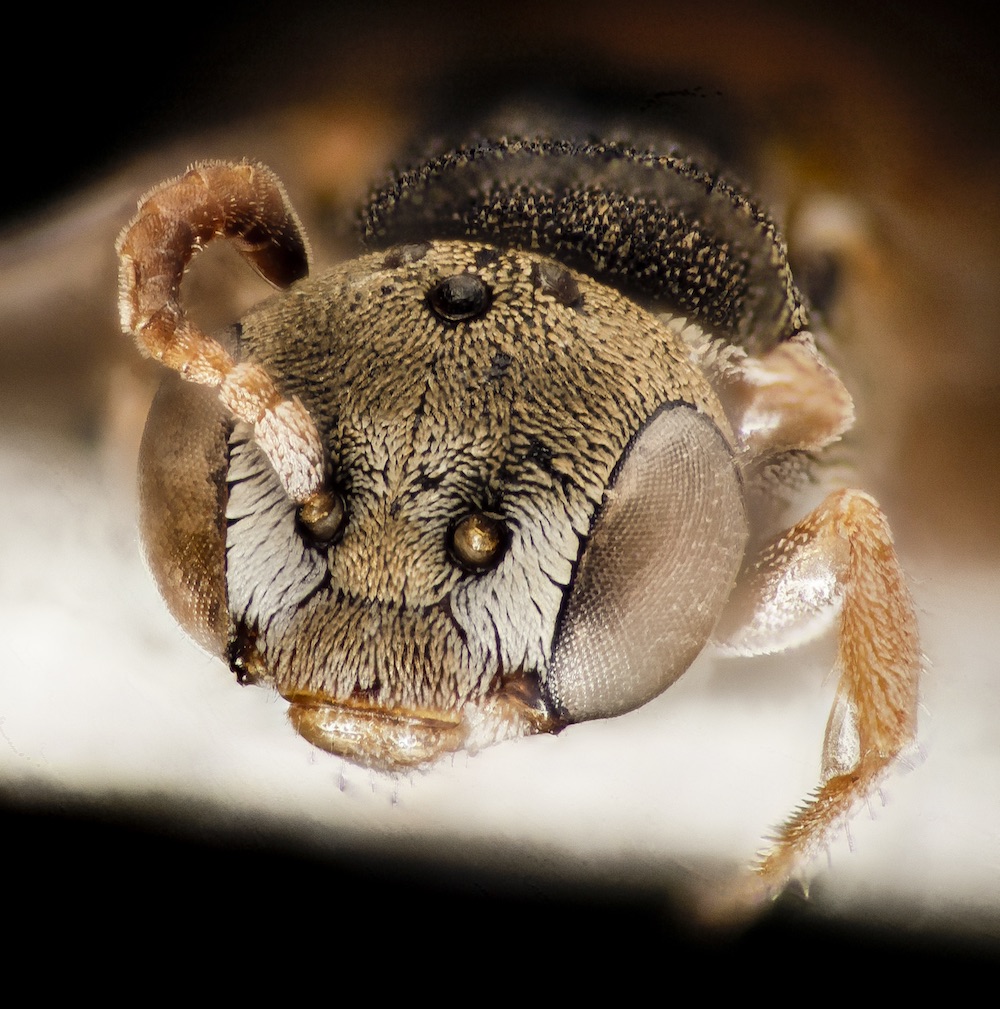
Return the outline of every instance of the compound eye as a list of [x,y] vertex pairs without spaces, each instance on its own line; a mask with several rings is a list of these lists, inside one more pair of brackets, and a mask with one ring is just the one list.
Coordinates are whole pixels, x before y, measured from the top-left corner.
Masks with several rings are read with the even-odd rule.
[[449,549],[454,559],[465,568],[475,571],[483,571],[496,565],[505,550],[508,540],[507,528],[501,516],[484,512],[472,512],[458,521],[451,530],[449,540]]
[[340,494],[333,490],[321,490],[299,506],[298,513],[299,520],[313,540],[322,543],[331,543],[342,532],[346,519],[346,510],[343,499]]
[[649,419],[622,455],[607,494],[581,550],[560,619],[545,688],[554,709],[569,722],[611,717],[637,708],[662,692],[686,670],[705,646],[736,581],[749,535],[741,480],[731,448],[711,418],[684,404],[665,405]]
[[474,318],[486,313],[492,302],[492,292],[489,286],[475,274],[463,273],[454,275],[440,282],[429,290],[427,300],[432,311],[442,320],[456,322]]

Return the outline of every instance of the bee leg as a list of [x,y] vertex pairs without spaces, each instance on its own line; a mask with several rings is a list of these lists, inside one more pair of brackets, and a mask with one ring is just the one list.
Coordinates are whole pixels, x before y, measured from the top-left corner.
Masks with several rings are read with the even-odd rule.
[[770,838],[770,845],[753,869],[766,894],[776,894],[803,863],[826,845],[858,804],[873,792],[895,759],[915,740],[919,680],[923,662],[913,605],[894,549],[888,522],[875,501],[861,491],[845,490],[829,495],[819,507],[767,546],[745,570],[732,602],[743,624],[727,633],[722,646],[744,654],[776,651],[811,636],[816,627],[838,614],[837,693],[825,732],[820,785]]

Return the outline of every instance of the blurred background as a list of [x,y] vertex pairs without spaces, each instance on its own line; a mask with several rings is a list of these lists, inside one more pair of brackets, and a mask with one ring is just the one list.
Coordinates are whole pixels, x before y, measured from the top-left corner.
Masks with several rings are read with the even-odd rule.
[[[994,45],[964,8],[847,2],[811,14],[790,3],[681,5],[630,0],[614,4],[507,3],[474,8],[466,4],[264,4],[134,13],[125,28],[80,14],[27,29],[19,45],[34,56],[34,74],[5,80],[8,147],[0,266],[0,795],[9,851],[60,896],[61,913],[110,899],[134,917],[186,902],[214,908],[201,927],[225,929],[279,891],[288,913],[311,920],[333,899],[332,925],[349,932],[392,920],[446,923],[507,914],[607,945],[753,955],[772,941],[891,957],[995,957],[1000,949],[1000,426],[1000,215]],[[771,660],[701,659],[676,687],[635,714],[505,746],[396,782],[315,752],[284,723],[283,704],[263,691],[237,689],[224,665],[201,654],[170,621],[144,569],[135,533],[134,456],[157,373],[116,329],[114,240],[144,190],[198,158],[251,156],[270,164],[285,181],[323,265],[350,251],[352,209],[403,150],[472,117],[504,93],[540,102],[560,87],[596,104],[609,95],[653,131],[669,122],[709,136],[784,223],[796,267],[820,303],[860,414],[850,444],[854,483],[876,494],[890,517],[918,607],[928,659],[918,751],[813,869],[809,900],[795,887],[749,929],[710,939],[691,923],[706,894],[746,863],[766,833],[814,786],[832,686],[830,642]],[[206,327],[226,324],[266,293],[225,250],[209,250],[186,283],[191,310]],[[30,896],[16,910],[51,926],[51,904]]]

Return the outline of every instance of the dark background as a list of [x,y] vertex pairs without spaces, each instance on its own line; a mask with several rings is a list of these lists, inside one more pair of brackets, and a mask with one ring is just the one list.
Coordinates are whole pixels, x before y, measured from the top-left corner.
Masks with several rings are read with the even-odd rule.
[[[460,2],[407,3],[391,0],[375,7],[349,1],[276,3],[253,0],[242,4],[210,4],[178,9],[133,6],[123,18],[78,8],[62,15],[22,7],[19,32],[10,38],[2,72],[7,163],[0,217],[16,218],[100,176],[137,151],[192,132],[308,100],[337,88],[388,93],[418,109],[423,96],[438,93],[434,83],[459,69],[463,93],[481,86],[475,67],[501,65],[530,83],[554,57],[561,66],[615,65],[626,79],[630,70],[619,56],[602,52],[599,36],[578,42],[582,11],[614,23],[627,10],[637,35],[643,34],[645,13],[703,26],[706,53],[716,46],[729,67],[754,75],[759,55],[738,40],[746,22],[779,23],[829,34],[831,61],[843,40],[859,45],[919,93],[931,116],[945,118],[958,135],[973,135],[978,143],[996,147],[995,103],[999,94],[995,41],[975,4],[868,3],[850,0],[803,10],[803,5],[779,0],[751,5],[736,3],[700,5],[629,3],[606,12],[601,4],[507,2],[479,8]],[[669,61],[670,39],[664,39],[664,60]],[[780,53],[769,53],[768,62],[781,61]]]

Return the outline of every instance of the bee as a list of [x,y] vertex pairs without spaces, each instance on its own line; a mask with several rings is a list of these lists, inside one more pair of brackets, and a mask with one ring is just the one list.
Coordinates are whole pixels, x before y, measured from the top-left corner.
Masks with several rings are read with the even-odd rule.
[[[152,406],[141,449],[142,532],[150,565],[168,607],[192,637],[228,664],[240,682],[269,685],[288,701],[290,722],[311,744],[361,765],[389,772],[427,766],[445,755],[634,711],[673,684],[710,642],[743,655],[783,651],[836,624],[838,684],[824,740],[819,786],[778,831],[751,871],[758,893],[776,894],[914,741],[921,661],[916,619],[887,520],[875,500],[859,489],[835,489],[814,509],[788,516],[814,465],[854,424],[852,397],[822,352],[776,223],[740,185],[674,144],[655,145],[528,134],[489,136],[434,152],[392,178],[363,207],[361,254],[312,278],[308,242],[280,180],[261,164],[205,161],[150,191],[118,240],[120,322],[142,351],[173,370]],[[198,249],[224,237],[280,292],[215,337],[202,332],[180,307],[181,278]]]

